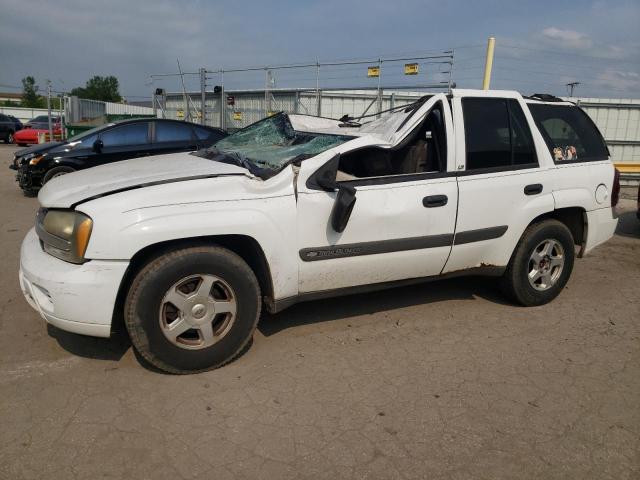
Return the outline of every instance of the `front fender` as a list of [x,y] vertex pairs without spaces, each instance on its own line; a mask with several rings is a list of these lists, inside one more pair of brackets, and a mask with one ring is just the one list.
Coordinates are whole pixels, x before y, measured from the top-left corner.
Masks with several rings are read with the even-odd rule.
[[215,201],[140,208],[127,211],[101,210],[98,205],[106,202],[109,197],[85,204],[78,208],[94,219],[94,227],[85,257],[90,259],[111,260],[130,260],[136,253],[149,246],[169,241],[221,235],[243,235],[253,238],[263,250],[271,273],[275,299],[297,294],[298,277],[295,234],[296,210],[295,198],[292,194],[267,198],[226,201]]

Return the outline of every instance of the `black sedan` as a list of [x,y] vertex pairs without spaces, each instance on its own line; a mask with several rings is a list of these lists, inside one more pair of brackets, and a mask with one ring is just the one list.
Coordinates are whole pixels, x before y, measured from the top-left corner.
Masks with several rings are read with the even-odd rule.
[[181,121],[161,119],[136,119],[112,123],[90,130],[62,142],[51,142],[37,145],[15,152],[13,164],[9,167],[18,171],[16,178],[25,194],[32,194],[52,178],[78,170],[113,162],[139,157],[194,150],[209,147],[228,134],[224,130]]

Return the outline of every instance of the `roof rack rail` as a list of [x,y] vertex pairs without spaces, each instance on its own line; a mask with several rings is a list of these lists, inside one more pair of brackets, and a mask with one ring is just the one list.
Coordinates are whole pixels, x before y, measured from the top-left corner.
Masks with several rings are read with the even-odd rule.
[[549,102],[562,102],[566,101],[564,100],[563,99],[550,94],[547,94],[535,93],[529,96],[525,96],[524,98]]

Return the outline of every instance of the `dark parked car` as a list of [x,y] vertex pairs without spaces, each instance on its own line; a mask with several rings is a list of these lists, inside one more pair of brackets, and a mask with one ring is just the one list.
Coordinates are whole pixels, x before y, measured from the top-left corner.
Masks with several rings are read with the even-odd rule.
[[24,126],[22,122],[17,118],[15,116],[9,115],[7,116],[14,121],[15,129],[16,132],[24,128]]
[[11,168],[18,171],[16,178],[26,195],[32,193],[52,178],[78,170],[113,162],[139,157],[194,150],[209,147],[228,134],[224,130],[181,121],[161,119],[134,119],[109,124],[85,132],[62,142],[52,142],[36,145],[17,151]]
[[13,134],[17,131],[16,124],[12,117],[0,113],[0,138],[6,143],[13,143]]
[[[49,129],[48,116],[46,115],[42,115],[34,118],[27,122],[24,126],[24,128],[43,129]],[[51,119],[53,128],[59,128],[60,121],[60,117],[52,116]]]

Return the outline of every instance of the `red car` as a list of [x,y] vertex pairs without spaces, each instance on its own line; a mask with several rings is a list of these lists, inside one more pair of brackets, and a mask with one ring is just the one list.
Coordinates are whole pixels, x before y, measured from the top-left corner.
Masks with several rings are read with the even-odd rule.
[[[38,137],[40,133],[45,134],[45,141],[51,141],[48,137],[49,135],[48,129],[32,128],[26,128],[14,133],[13,138],[14,143],[23,146],[29,145],[38,143]],[[60,137],[62,132],[60,123],[56,123],[53,129],[54,140]]]

